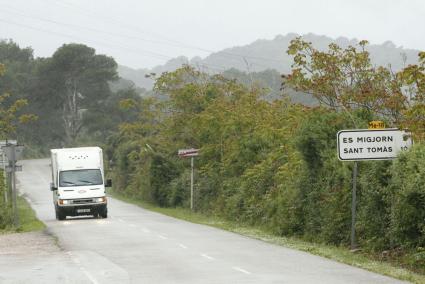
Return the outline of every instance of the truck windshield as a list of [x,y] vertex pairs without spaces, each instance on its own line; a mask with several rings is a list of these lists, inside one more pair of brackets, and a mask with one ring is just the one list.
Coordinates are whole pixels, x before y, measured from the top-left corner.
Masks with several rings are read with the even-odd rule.
[[80,186],[95,185],[99,185],[103,184],[102,176],[99,169],[86,169],[82,170],[61,171],[59,177],[59,184],[61,187]]

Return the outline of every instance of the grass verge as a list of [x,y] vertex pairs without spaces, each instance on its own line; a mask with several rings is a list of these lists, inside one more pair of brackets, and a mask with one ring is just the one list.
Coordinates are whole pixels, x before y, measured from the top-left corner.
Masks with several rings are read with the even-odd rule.
[[36,216],[34,211],[28,203],[23,197],[19,197],[17,201],[18,208],[20,219],[20,226],[17,230],[18,232],[22,232],[37,231],[42,230],[45,228],[45,224],[39,220]]
[[185,208],[163,208],[138,200],[123,195],[116,192],[111,191],[109,195],[122,201],[137,205],[146,209],[172,217],[188,221],[194,223],[211,226],[252,238],[260,240],[277,245],[306,252],[370,271],[402,280],[423,284],[425,283],[425,276],[397,266],[387,262],[375,260],[367,255],[360,252],[352,252],[348,249],[344,247],[338,247],[324,244],[307,242],[296,238],[277,236],[260,227],[247,226],[228,221],[215,216],[207,216],[203,214],[191,211]]
[[45,224],[38,220],[33,210],[28,203],[23,197],[19,196],[17,200],[17,204],[19,217],[19,222],[20,226],[18,227],[10,226],[5,229],[0,231],[0,233],[9,233],[24,232],[39,231],[45,228]]

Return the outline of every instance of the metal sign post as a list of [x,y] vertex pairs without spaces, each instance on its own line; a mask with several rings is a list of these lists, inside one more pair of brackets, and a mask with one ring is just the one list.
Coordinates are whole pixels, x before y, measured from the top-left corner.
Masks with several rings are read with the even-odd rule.
[[0,167],[3,168],[4,172],[5,172],[4,179],[4,183],[6,186],[6,188],[4,192],[4,199],[6,204],[8,204],[9,200],[10,199],[12,194],[10,193],[9,195],[9,189],[11,192],[10,175],[10,171],[6,168],[9,167],[9,162],[6,155],[3,150],[2,147],[9,145],[16,145],[18,141],[14,140],[0,140],[0,154],[1,158],[0,163]]
[[192,211],[194,207],[194,157],[199,155],[199,149],[196,149],[192,148],[190,149],[182,149],[178,151],[178,156],[181,157],[191,157],[191,176],[190,195],[190,207]]
[[20,145],[16,145],[16,140],[15,143],[10,143],[6,142],[4,146],[1,147],[3,151],[9,162],[9,165],[5,167],[5,171],[10,177],[11,191],[12,203],[12,207],[14,218],[14,226],[19,228],[19,217],[17,205],[17,199],[16,176],[16,171],[22,171],[22,166],[16,165],[16,161],[22,157],[24,146]]
[[352,209],[351,207],[352,214],[351,231],[350,246],[352,250],[356,249],[357,248],[355,231],[356,217],[356,208],[357,200],[356,202],[357,190],[357,180],[358,166],[358,162],[356,161],[355,160],[353,168],[353,172],[352,197]]
[[191,160],[191,198],[190,207],[192,211],[193,209],[193,191],[194,175],[194,158],[192,155]]
[[11,170],[12,180],[12,193],[13,207],[14,223],[15,227],[19,227],[19,217],[17,205],[17,198],[16,179],[15,167],[16,163],[15,150],[15,145],[12,145],[12,155],[11,164],[12,172]]

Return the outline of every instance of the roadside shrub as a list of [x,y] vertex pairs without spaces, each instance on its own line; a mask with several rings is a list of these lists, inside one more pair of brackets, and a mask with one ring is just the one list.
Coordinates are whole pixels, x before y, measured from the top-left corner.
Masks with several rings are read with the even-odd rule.
[[416,247],[425,247],[425,144],[419,144],[414,146],[411,150],[401,155],[396,161],[392,169],[393,175],[392,182],[390,186],[392,190],[391,227],[392,238],[391,240],[394,246]]
[[391,193],[389,186],[391,184],[392,172],[391,170],[393,161],[368,161],[359,163],[358,194],[357,220],[356,225],[358,241],[361,246],[373,251],[382,251],[390,248],[389,234],[391,203],[390,197]]
[[132,174],[135,172],[136,168],[135,161],[140,151],[140,146],[134,141],[130,141],[117,145],[112,159],[114,170],[114,188],[119,191],[126,191],[131,179]]
[[303,197],[301,189],[305,188],[307,177],[305,165],[299,154],[295,149],[288,148],[284,150],[288,151],[287,162],[281,165],[276,171],[275,178],[276,186],[270,190],[266,196],[267,199],[266,210],[265,214],[268,222],[268,227],[274,232],[280,235],[302,235],[304,231],[304,225],[305,221],[303,209]]
[[349,235],[350,213],[350,203],[351,199],[350,190],[350,185],[351,181],[349,167],[337,159],[336,148],[336,134],[340,129],[344,129],[347,124],[347,119],[344,115],[318,108],[310,113],[306,120],[303,121],[295,138],[295,144],[305,164],[306,168],[305,181],[299,183],[300,186],[299,191],[301,202],[302,215],[304,219],[302,231],[305,238],[309,240],[320,241],[337,244],[346,243]]
[[[167,205],[174,207],[190,207],[190,169],[186,169],[182,174],[172,180],[169,185],[169,191],[167,195]],[[194,188],[194,194],[198,202],[198,195],[196,189],[197,188],[195,183]],[[199,204],[195,201],[195,205]]]
[[169,158],[158,153],[154,153],[153,152],[149,169],[150,181],[151,192],[152,200],[160,206],[167,206],[169,199],[169,185],[171,181],[177,177],[179,173],[173,161]]

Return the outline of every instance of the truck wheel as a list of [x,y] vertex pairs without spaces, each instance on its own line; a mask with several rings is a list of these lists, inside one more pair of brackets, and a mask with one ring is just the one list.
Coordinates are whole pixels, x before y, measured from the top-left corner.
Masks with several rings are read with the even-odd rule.
[[105,207],[100,213],[99,211],[99,215],[103,218],[107,218],[107,207]]
[[66,218],[66,216],[63,211],[59,208],[56,210],[56,215],[58,220],[65,220]]

